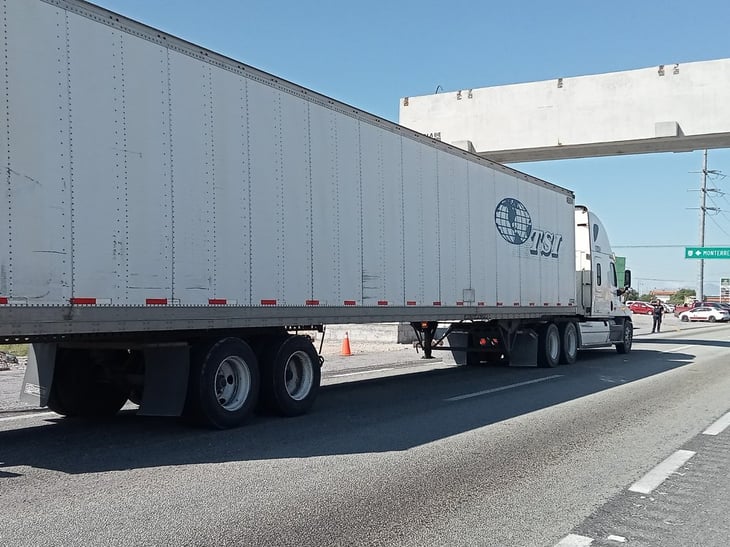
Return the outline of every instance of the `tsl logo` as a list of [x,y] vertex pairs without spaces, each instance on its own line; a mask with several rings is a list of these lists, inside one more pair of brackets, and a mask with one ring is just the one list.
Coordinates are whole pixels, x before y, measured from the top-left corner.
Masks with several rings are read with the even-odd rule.
[[529,242],[529,251],[532,255],[545,257],[558,258],[563,235],[533,228],[531,217],[523,203],[513,198],[505,198],[496,206],[494,215],[496,227],[502,237],[509,243],[515,245],[522,245]]

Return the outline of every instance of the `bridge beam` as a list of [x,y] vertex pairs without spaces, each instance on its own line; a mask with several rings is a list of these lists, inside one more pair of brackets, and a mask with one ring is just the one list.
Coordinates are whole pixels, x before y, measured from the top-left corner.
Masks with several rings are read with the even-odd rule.
[[710,61],[665,65],[644,69],[519,84],[462,90],[400,99],[399,124],[502,163],[661,152],[677,152],[730,147],[730,58]]

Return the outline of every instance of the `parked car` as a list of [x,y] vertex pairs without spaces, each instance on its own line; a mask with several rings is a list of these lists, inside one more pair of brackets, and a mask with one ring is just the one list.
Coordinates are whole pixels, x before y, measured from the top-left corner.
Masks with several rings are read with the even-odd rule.
[[679,316],[680,320],[684,322],[695,321],[707,321],[711,322],[722,321],[726,321],[730,320],[730,311],[720,307],[701,306],[687,311],[682,312]]
[[639,314],[648,314],[648,315],[652,314],[654,309],[653,306],[645,302],[637,301],[629,304],[628,306],[632,313]]
[[667,313],[673,313],[675,309],[675,307],[673,304],[665,303],[663,304],[664,312]]

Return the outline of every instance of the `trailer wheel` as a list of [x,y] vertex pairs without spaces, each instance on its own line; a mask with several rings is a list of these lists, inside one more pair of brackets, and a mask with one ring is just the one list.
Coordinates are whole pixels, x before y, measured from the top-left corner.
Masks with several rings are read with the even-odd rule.
[[633,340],[633,326],[631,321],[627,320],[623,322],[622,341],[615,345],[617,353],[622,354],[627,354],[631,351]]
[[560,357],[559,362],[562,364],[573,364],[576,362],[578,350],[578,332],[575,322],[570,321],[560,325],[560,336],[561,340]]
[[537,362],[539,367],[546,368],[554,367],[558,365],[561,351],[560,334],[557,326],[553,323],[549,323],[539,332],[538,341],[538,357]]
[[241,339],[230,337],[221,340],[212,345],[202,344],[192,348],[189,385],[184,414],[188,419],[200,424],[222,429],[238,426],[245,422],[257,402],[259,386],[259,370],[256,356],[248,344]]
[[114,416],[128,400],[129,390],[112,379],[110,373],[113,367],[122,365],[127,357],[126,352],[114,351],[95,352],[91,350],[60,348],[57,353],[51,390],[47,406],[56,413],[70,417],[96,418]]
[[309,339],[303,336],[290,336],[283,339],[273,340],[263,359],[262,365],[261,402],[265,408],[284,416],[297,416],[306,413],[312,406],[318,394],[321,378],[321,364],[319,356]]

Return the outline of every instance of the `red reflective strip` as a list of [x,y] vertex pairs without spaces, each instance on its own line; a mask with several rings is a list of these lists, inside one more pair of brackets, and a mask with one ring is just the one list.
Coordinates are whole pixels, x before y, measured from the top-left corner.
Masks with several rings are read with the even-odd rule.
[[462,301],[457,301],[456,304],[456,306],[464,306],[464,302]]
[[515,302],[514,301],[513,306],[520,306],[520,303],[519,302]]
[[434,301],[433,304],[433,306],[441,306],[441,301]]
[[544,302],[543,306],[544,305],[545,306],[549,306],[549,303],[548,302]]
[[476,304],[479,306],[485,306],[485,302],[481,302],[481,301]]
[[227,304],[227,300],[225,299],[209,299],[208,301],[209,305],[225,305]]
[[345,306],[354,306],[356,305],[356,301],[354,300],[345,300],[344,303]]
[[70,299],[70,303],[76,305],[92,305],[96,304],[96,298],[80,297],[74,297]]
[[144,302],[148,305],[167,305],[168,301],[166,298],[149,298]]
[[409,306],[413,306],[417,305],[417,302],[415,301],[407,301],[407,305]]
[[529,305],[530,306],[535,306],[535,303],[534,302],[530,302]]
[[277,304],[277,300],[275,299],[263,299],[260,301],[262,306],[272,306]]
[[503,303],[501,302],[497,302],[496,304],[499,308],[499,306],[503,306]]
[[561,306],[562,304],[559,302],[558,301],[557,306]]
[[0,297],[0,304],[8,304],[8,298],[6,297]]
[[379,302],[378,300],[378,305],[381,306],[386,306],[388,305],[388,301],[384,300],[380,300]]
[[306,300],[305,303],[306,305],[311,306],[317,306],[321,303],[320,302],[319,300]]

